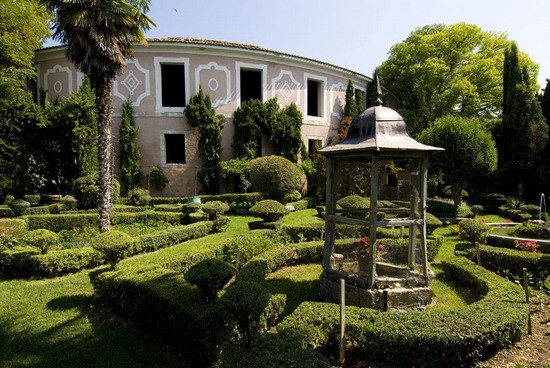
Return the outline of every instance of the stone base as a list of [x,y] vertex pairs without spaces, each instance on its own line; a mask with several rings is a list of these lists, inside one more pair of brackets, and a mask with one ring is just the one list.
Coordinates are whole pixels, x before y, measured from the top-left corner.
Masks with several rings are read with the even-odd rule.
[[[401,311],[424,310],[431,302],[431,295],[429,287],[404,287],[398,286],[381,289],[369,289],[364,286],[346,282],[346,288],[345,293],[346,301],[346,305],[364,307],[384,311]],[[340,282],[338,278],[325,272],[321,275],[320,284],[320,293],[322,297],[331,302],[340,303]]]

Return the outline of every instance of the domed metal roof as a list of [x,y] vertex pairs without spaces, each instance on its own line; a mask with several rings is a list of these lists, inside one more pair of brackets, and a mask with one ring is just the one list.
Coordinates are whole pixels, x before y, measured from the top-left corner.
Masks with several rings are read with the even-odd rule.
[[402,151],[399,153],[404,153],[408,151],[418,153],[421,151],[431,152],[445,150],[442,148],[426,145],[418,142],[409,136],[405,122],[399,113],[391,108],[380,106],[381,102],[379,97],[380,89],[376,73],[373,82],[377,86],[373,98],[375,102],[375,106],[368,108],[354,118],[350,126],[346,137],[341,143],[323,148],[318,152],[326,156],[337,155],[344,155],[347,153],[357,153],[365,151]]

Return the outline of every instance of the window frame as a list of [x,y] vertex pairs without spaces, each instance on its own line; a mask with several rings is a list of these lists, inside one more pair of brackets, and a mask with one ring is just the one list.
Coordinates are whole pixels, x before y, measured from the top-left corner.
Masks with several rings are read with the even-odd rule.
[[[183,57],[154,57],[155,73],[155,84],[156,106],[156,113],[176,113],[183,114],[185,107],[189,104],[190,96],[190,83],[189,62],[189,58]],[[162,89],[162,65],[184,65],[184,81],[183,85],[185,96],[185,106],[181,107],[177,107],[163,106]]]
[[236,72],[236,81],[235,85],[236,91],[236,100],[237,106],[241,106],[241,70],[252,70],[261,72],[261,80],[262,102],[267,101],[267,93],[266,89],[267,77],[267,64],[262,64],[246,63],[237,61],[235,64]]
[[[185,167],[188,163],[187,146],[188,148],[188,136],[185,132],[177,130],[164,130],[160,132],[160,145],[161,167]],[[185,162],[181,163],[171,163],[167,162],[167,148],[166,135],[184,135],[184,151],[183,153]]]
[[[325,93],[328,80],[327,77],[317,75],[308,73],[304,73],[304,111],[304,115],[311,119],[318,120],[324,120],[326,113],[325,111],[327,104],[326,102],[327,94]],[[318,83],[318,93],[317,97],[318,99],[317,103],[318,107],[318,115],[309,115],[308,106],[309,102],[308,93],[309,95],[308,87],[308,83],[310,80]]]

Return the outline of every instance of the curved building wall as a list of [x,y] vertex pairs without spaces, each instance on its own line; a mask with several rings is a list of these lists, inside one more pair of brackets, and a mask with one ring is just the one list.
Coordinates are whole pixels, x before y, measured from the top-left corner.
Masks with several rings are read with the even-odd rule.
[[[306,149],[314,139],[324,146],[341,120],[347,83],[350,79],[356,88],[365,92],[370,79],[363,75],[322,62],[251,46],[217,41],[181,39],[152,39],[147,46],[137,45],[135,49],[135,58],[127,61],[127,67],[123,74],[118,76],[113,85],[113,127],[112,131],[116,161],[118,146],[118,136],[122,103],[129,97],[132,101],[142,157],[141,170],[147,176],[153,166],[160,166],[171,181],[161,192],[151,186],[152,195],[195,195],[200,191],[195,174],[200,170],[201,162],[197,149],[198,134],[196,128],[191,128],[187,122],[183,111],[190,98],[198,92],[199,85],[210,95],[216,112],[225,116],[227,121],[222,133],[222,160],[232,159],[233,114],[243,99],[256,96],[265,101],[274,97],[282,107],[294,102],[303,115],[302,138]],[[54,47],[36,51],[37,87],[46,91],[46,98],[50,100],[66,96],[80,86],[83,77],[65,57],[65,47]],[[273,147],[263,139],[262,155],[271,154]],[[147,188],[147,177],[142,183]]]

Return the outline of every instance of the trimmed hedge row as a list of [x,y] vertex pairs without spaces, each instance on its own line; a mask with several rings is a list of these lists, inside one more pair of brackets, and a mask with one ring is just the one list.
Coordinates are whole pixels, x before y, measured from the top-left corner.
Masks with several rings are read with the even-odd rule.
[[[84,213],[82,214],[69,214],[41,215],[29,216],[25,217],[28,230],[43,229],[47,229],[56,232],[63,230],[69,230],[75,228],[82,228],[88,226],[98,226],[98,217],[97,213]],[[181,219],[181,213],[146,211],[148,212],[132,212],[114,213],[111,221],[113,225],[120,224],[126,224],[138,222],[146,222],[152,220],[160,220],[172,223],[180,223]]]
[[507,218],[509,218],[516,222],[522,222],[527,221],[533,218],[531,214],[518,209],[518,210],[508,208],[507,206],[500,206],[498,209],[499,214]]
[[[255,203],[263,199],[263,193],[252,192],[254,193],[233,193],[214,195],[200,195],[195,197],[200,197],[202,202],[215,201],[221,201],[230,204],[233,202],[236,203],[241,203],[250,202],[249,207]],[[153,197],[151,203],[152,205],[169,204],[185,204],[190,197],[181,197]]]
[[[382,312],[356,307],[347,307],[346,320],[347,342],[352,354],[367,355],[373,360],[401,366],[439,367],[443,366],[464,367],[472,366],[486,356],[499,349],[508,347],[521,339],[527,320],[528,308],[521,288],[461,257],[454,257],[442,263],[446,276],[460,283],[475,287],[479,292],[486,293],[482,299],[466,307],[446,312],[412,312],[404,313]],[[322,303],[307,302],[301,304],[294,312],[277,325],[277,332],[300,343],[302,347],[322,348],[336,344],[339,334],[338,305]]]
[[[479,247],[482,266],[488,269],[501,272],[507,271],[516,276],[521,276],[523,273],[523,268],[527,268],[528,272],[532,273],[534,278],[543,280],[550,276],[550,254],[546,254],[522,251],[514,249],[501,248],[483,245],[480,245]],[[469,248],[467,251],[467,257],[473,261],[477,260],[475,249]]]
[[[103,255],[89,247],[56,251],[51,251],[46,254],[41,254],[35,247],[22,247],[17,249],[0,252],[0,273],[21,276],[50,276],[76,272],[86,268],[92,268],[106,262]],[[189,225],[179,226],[154,233],[139,236],[133,239],[134,244],[130,252],[129,256],[145,252],[149,252],[207,235],[212,231],[213,222],[206,221]]]

